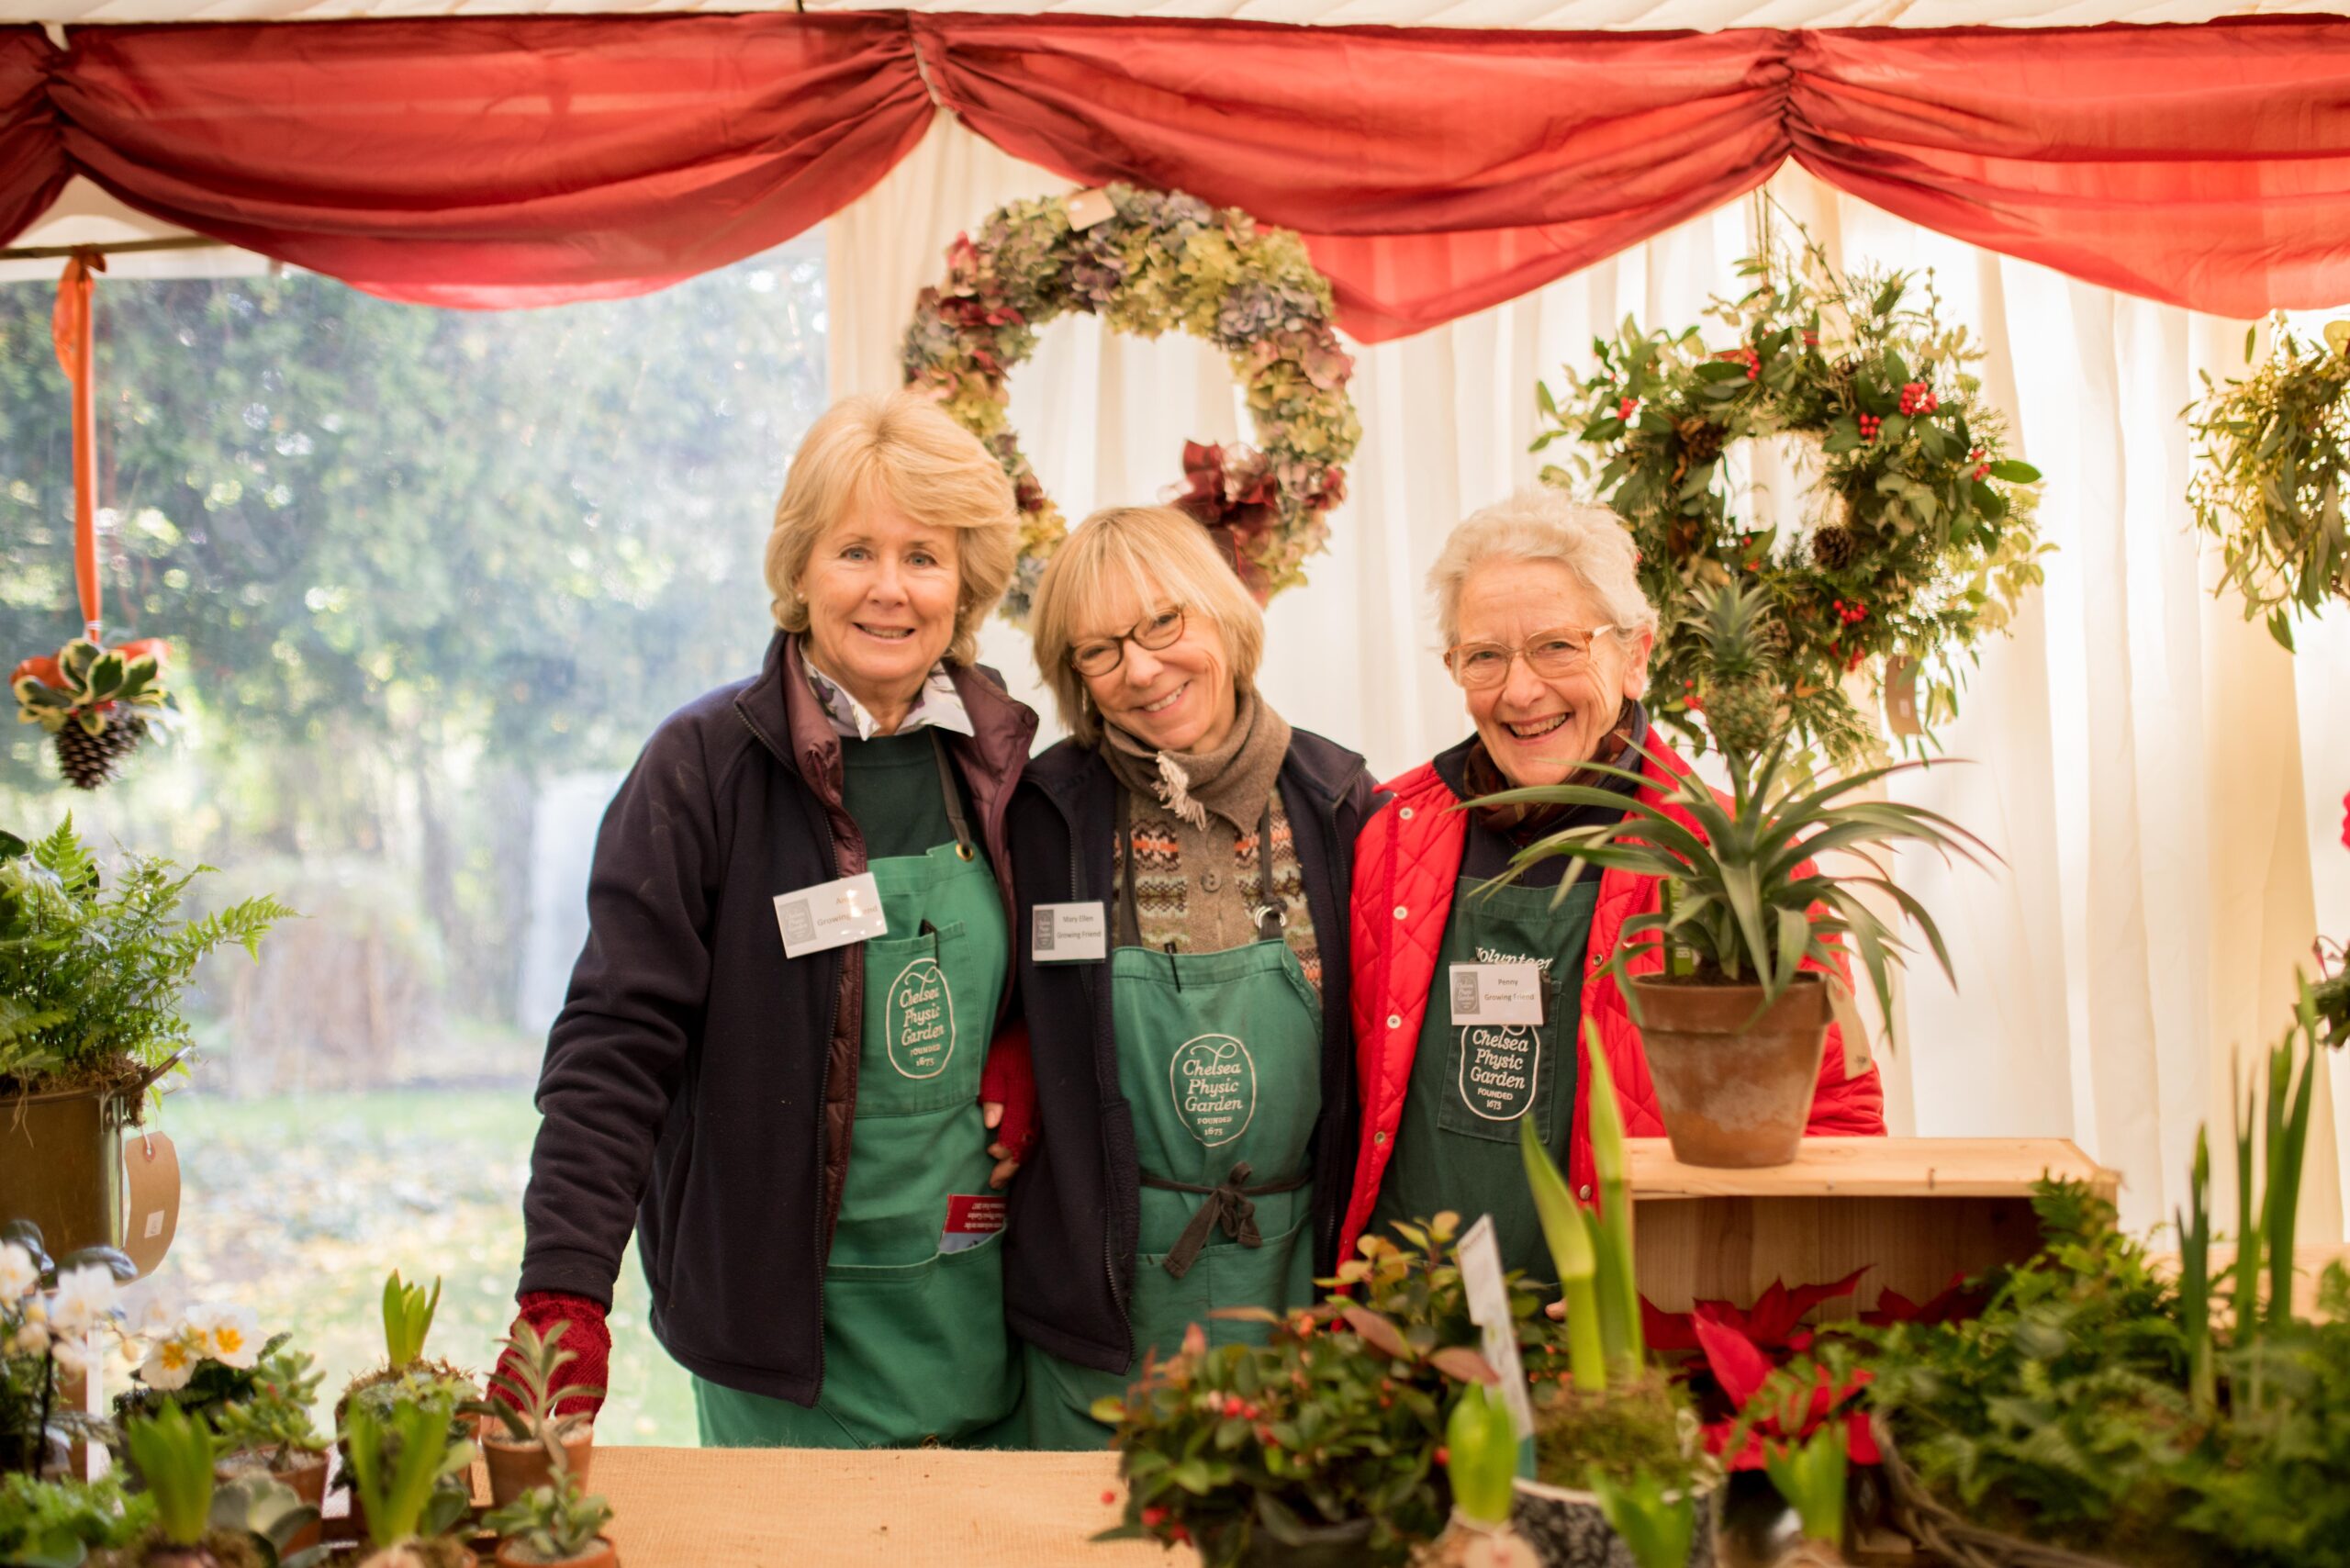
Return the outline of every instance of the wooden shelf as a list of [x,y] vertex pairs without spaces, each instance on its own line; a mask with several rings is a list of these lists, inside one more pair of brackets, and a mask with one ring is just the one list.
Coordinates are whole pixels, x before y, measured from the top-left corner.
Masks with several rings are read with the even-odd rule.
[[1888,1288],[1918,1302],[1933,1296],[1959,1277],[2030,1257],[2040,1245],[2031,1191],[2043,1176],[2082,1181],[2110,1199],[2118,1181],[2065,1139],[1808,1138],[1795,1164],[1753,1170],[1703,1169],[1680,1164],[1663,1138],[1628,1141],[1637,1264],[1642,1294],[1664,1310],[1685,1311],[1698,1299],[1721,1299],[1746,1306],[1776,1281],[1792,1287],[1831,1282],[1866,1265],[1855,1295],[1820,1309],[1823,1316],[1846,1316],[1872,1308]]

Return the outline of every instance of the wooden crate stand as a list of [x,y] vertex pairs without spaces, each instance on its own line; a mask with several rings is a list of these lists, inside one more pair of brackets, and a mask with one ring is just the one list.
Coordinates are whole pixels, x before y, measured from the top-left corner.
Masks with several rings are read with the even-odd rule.
[[1700,1298],[1750,1305],[1776,1280],[1791,1287],[1832,1282],[1866,1264],[1855,1294],[1822,1307],[1819,1316],[1850,1316],[1873,1308],[1886,1289],[1922,1303],[1959,1276],[2031,1257],[2041,1239],[2030,1200],[2033,1184],[2044,1175],[2083,1181],[2111,1200],[2118,1178],[2061,1138],[1807,1138],[1796,1164],[1754,1170],[1711,1170],[1682,1165],[1662,1138],[1628,1140],[1638,1274],[1641,1293],[1661,1309],[1684,1313]]

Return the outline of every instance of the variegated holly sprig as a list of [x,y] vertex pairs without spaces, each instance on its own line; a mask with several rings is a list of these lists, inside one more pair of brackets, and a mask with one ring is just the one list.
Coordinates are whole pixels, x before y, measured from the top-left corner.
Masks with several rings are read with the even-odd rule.
[[168,692],[162,680],[169,646],[162,639],[144,639],[108,649],[87,638],[75,638],[53,656],[28,657],[15,667],[11,681],[21,723],[37,723],[54,735],[71,723],[93,737],[133,718],[149,721],[169,717]]

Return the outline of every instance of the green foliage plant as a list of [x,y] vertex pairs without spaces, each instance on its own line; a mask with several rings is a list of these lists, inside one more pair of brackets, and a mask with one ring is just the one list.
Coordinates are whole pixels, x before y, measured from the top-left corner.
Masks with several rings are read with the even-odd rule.
[[69,815],[53,832],[14,855],[0,844],[0,1092],[20,1092],[68,1087],[110,1088],[147,1081],[194,1044],[183,1010],[184,994],[201,959],[222,946],[238,946],[255,958],[263,935],[294,912],[264,894],[196,919],[183,919],[178,912],[190,885],[210,867],[184,870],[166,859],[130,853],[105,877],[96,855],[77,836]]
[[[1614,341],[1595,340],[1591,371],[1567,370],[1563,397],[1538,385],[1538,452],[1562,442],[1571,457],[1542,471],[1544,482],[1593,494],[1625,520],[1639,550],[1640,588],[1663,614],[1651,667],[1651,711],[1660,723],[1698,737],[1707,657],[1690,593],[1735,581],[1761,589],[1782,634],[1768,649],[1763,687],[1784,709],[1783,721],[1845,767],[1878,755],[1883,745],[1845,690],[1848,674],[1868,666],[1881,686],[1914,671],[1924,731],[1956,714],[1960,655],[2007,627],[2022,595],[2043,579],[2035,512],[2039,471],[2009,455],[2005,419],[1985,396],[1974,368],[1983,351],[1964,328],[1946,323],[1930,274],[1836,270],[1801,230],[1794,245],[1765,244],[1738,265],[1751,287],[1737,300],[1716,300],[1709,316],[1734,335],[1729,347],[1709,348],[1698,328],[1651,331],[1628,317]],[[1777,529],[1739,515],[1729,450],[1751,437],[1800,440],[1812,479],[1793,517]]]
[[498,1420],[511,1442],[542,1445],[557,1469],[566,1465],[565,1440],[592,1425],[593,1413],[582,1410],[557,1417],[556,1405],[577,1396],[601,1398],[606,1390],[600,1385],[567,1385],[558,1388],[554,1381],[563,1367],[577,1358],[576,1352],[557,1348],[571,1325],[560,1320],[543,1336],[528,1324],[518,1324],[512,1337],[502,1342],[508,1352],[488,1380],[494,1393],[505,1393],[509,1400],[494,1398],[468,1403],[468,1411]]
[[[1941,813],[1909,803],[1867,798],[1872,786],[1923,763],[1897,762],[1816,784],[1801,777],[1784,736],[1761,756],[1729,756],[1728,801],[1693,771],[1658,785],[1634,772],[1592,763],[1583,771],[1642,786],[1633,796],[1589,783],[1505,790],[1471,804],[1547,803],[1604,806],[1610,815],[1604,823],[1566,828],[1521,849],[1511,861],[1512,877],[1540,859],[1564,855],[1576,861],[1561,883],[1560,897],[1589,868],[1627,870],[1662,882],[1661,908],[1631,916],[1611,965],[1638,1016],[1639,989],[1628,983],[1630,963],[1662,945],[1665,978],[1714,985],[1759,984],[1766,1008],[1795,984],[1807,960],[1842,986],[1836,949],[1848,947],[1866,972],[1886,1016],[1890,1016],[1890,970],[1906,962],[1909,948],[1861,895],[1866,890],[1891,902],[1923,935],[1945,975],[1953,974],[1947,949],[1929,911],[1893,879],[1883,852],[1906,843],[1978,864],[1993,855],[1981,840]],[[1860,863],[1850,874],[1830,877],[1813,862],[1827,851],[1841,851]]]
[[422,1352],[441,1299],[442,1282],[437,1277],[431,1288],[405,1282],[397,1269],[388,1275],[382,1296],[382,1316],[386,1350],[385,1365],[353,1378],[336,1406],[336,1423],[345,1424],[350,1407],[361,1402],[368,1404],[379,1420],[388,1417],[396,1404],[445,1395],[461,1407],[479,1393],[471,1376],[445,1361],[425,1361]]
[[311,1412],[322,1378],[309,1354],[292,1350],[265,1351],[252,1374],[252,1388],[245,1396],[223,1406],[212,1420],[222,1449],[228,1453],[246,1452],[263,1455],[271,1472],[279,1473],[305,1467],[325,1452],[330,1441],[317,1428]]
[[386,1364],[395,1370],[405,1369],[421,1359],[423,1348],[440,1301],[442,1282],[437,1276],[429,1293],[420,1285],[404,1283],[397,1269],[386,1279],[382,1305],[386,1348]]
[[[2220,542],[2225,584],[2243,595],[2246,620],[2263,619],[2277,643],[2291,651],[2295,616],[2316,617],[2332,602],[2350,602],[2350,532],[2344,520],[2344,490],[2350,488],[2350,320],[2329,323],[2321,344],[2307,342],[2284,327],[2280,317],[2271,353],[2249,375],[2215,385],[2206,372],[2203,397],[2187,411],[2199,443],[2188,497],[2200,529]],[[2245,358],[2255,353],[2257,328],[2246,332]]]
[[352,1406],[344,1432],[355,1495],[364,1509],[369,1539],[379,1551],[444,1537],[464,1515],[470,1499],[463,1480],[473,1463],[472,1443],[454,1437],[455,1403],[444,1394],[420,1401],[401,1400],[381,1417],[366,1404]]
[[1690,1560],[1696,1526],[1697,1500],[1686,1487],[1673,1488],[1645,1470],[1621,1483],[1603,1474],[1594,1478],[1593,1487],[1606,1523],[1625,1543],[1638,1568],[1684,1568]]
[[129,1546],[154,1526],[155,1501],[150,1493],[127,1494],[118,1474],[87,1483],[70,1480],[42,1481],[19,1473],[0,1474],[0,1562],[26,1568],[79,1568],[92,1553]]
[[1461,1389],[1447,1424],[1447,1469],[1456,1512],[1477,1524],[1489,1527],[1505,1524],[1510,1517],[1515,1489],[1518,1441],[1506,1402],[1483,1383],[1471,1383]]
[[1763,1464],[1771,1484],[1797,1514],[1805,1538],[1835,1548],[1843,1541],[1848,1465],[1847,1433],[1841,1422],[1827,1422],[1803,1442],[1777,1442],[1765,1444]]
[[174,1404],[167,1402],[154,1417],[133,1418],[125,1428],[126,1443],[155,1506],[157,1527],[164,1542],[178,1548],[200,1548],[209,1529],[215,1483],[212,1436],[201,1422],[189,1417]]
[[[1175,1356],[1147,1361],[1125,1395],[1098,1401],[1093,1415],[1112,1427],[1128,1491],[1122,1523],[1097,1538],[1196,1545],[1207,1568],[1227,1568],[1253,1551],[1292,1551],[1340,1540],[1366,1564],[1398,1564],[1444,1529],[1452,1504],[1450,1486],[1435,1456],[1445,1444],[1449,1413],[1464,1386],[1494,1383],[1452,1249],[1460,1218],[1444,1213],[1429,1220],[1396,1223],[1398,1240],[1367,1235],[1326,1286],[1347,1292],[1282,1320],[1258,1309],[1232,1309],[1218,1316],[1265,1327],[1268,1343],[1212,1346],[1196,1327]],[[1521,1337],[1535,1331],[1539,1297],[1513,1285],[1510,1303]]]
[[576,1475],[559,1469],[546,1484],[531,1489],[499,1510],[487,1515],[483,1522],[505,1541],[509,1551],[531,1562],[554,1564],[572,1562],[596,1551],[601,1543],[601,1533],[614,1515],[602,1496],[583,1494]]

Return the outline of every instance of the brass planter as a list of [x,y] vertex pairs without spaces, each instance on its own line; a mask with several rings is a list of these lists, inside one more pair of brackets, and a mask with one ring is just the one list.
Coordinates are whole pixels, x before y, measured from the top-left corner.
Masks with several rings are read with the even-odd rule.
[[122,1130],[129,1125],[144,1085],[131,1091],[72,1089],[0,1098],[0,1220],[28,1219],[38,1226],[50,1257],[62,1257],[85,1247],[120,1247],[124,1239]]

